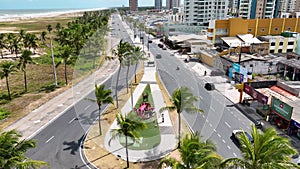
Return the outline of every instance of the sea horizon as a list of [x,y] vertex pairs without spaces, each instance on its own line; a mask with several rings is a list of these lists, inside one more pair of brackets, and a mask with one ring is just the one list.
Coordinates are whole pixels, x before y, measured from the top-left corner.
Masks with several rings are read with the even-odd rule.
[[49,17],[63,14],[70,13],[80,12],[89,11],[99,10],[110,9],[105,7],[104,7],[102,8],[62,8],[42,9],[0,9],[0,21],[9,21],[18,19],[22,19],[40,17]]

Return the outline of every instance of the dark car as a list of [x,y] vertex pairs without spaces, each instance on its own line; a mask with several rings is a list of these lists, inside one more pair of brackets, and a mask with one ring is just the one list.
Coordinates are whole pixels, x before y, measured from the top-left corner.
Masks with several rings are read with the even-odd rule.
[[158,46],[158,47],[163,48],[163,44],[159,43]]
[[163,47],[162,50],[167,50],[167,48],[165,47]]
[[161,59],[162,58],[161,54],[156,54],[156,59]]
[[252,137],[248,132],[241,130],[233,130],[231,138],[235,144],[239,147],[240,147],[241,143],[239,136],[240,135],[244,133],[242,132],[244,132],[250,142],[253,143],[254,141]]
[[211,91],[209,90],[214,90],[215,88],[214,84],[212,83],[205,83],[204,87],[205,89]]

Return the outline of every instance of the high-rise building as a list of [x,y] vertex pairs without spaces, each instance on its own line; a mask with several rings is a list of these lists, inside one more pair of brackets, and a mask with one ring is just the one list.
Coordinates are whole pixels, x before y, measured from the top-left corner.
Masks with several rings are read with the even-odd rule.
[[238,7],[237,12],[238,10],[238,16],[245,19],[264,18],[274,18],[276,14],[276,10],[278,6],[276,4],[276,0],[240,0],[238,3]]
[[180,5],[180,0],[166,0],[166,9],[173,9],[173,7],[179,7]]
[[155,0],[155,9],[160,10],[162,9],[162,0]]
[[194,26],[208,26],[209,20],[220,19],[224,19],[227,17],[228,7],[228,0],[184,0],[184,20],[187,25]]
[[129,0],[129,3],[130,11],[138,11],[138,0]]

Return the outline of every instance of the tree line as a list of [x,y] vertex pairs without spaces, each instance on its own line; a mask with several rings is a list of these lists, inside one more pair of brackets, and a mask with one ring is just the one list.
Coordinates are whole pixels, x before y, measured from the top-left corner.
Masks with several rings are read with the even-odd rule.
[[[81,16],[67,23],[66,27],[62,26],[61,23],[57,23],[54,28],[50,23],[40,34],[31,33],[21,30],[17,33],[4,33],[0,34],[0,49],[1,57],[4,58],[4,50],[8,51],[12,56],[14,54],[13,61],[2,61],[0,64],[0,75],[1,79],[6,78],[7,95],[7,99],[11,101],[11,96],[9,86],[9,75],[16,71],[21,70],[24,74],[24,92],[27,93],[26,65],[35,63],[31,57],[35,53],[37,49],[49,48],[51,50],[52,64],[53,69],[54,85],[58,85],[56,74],[56,67],[63,63],[64,69],[65,84],[68,85],[67,72],[67,65],[74,65],[75,62],[80,52],[86,45],[89,41],[89,38],[100,30],[103,32],[98,34],[98,38],[93,39],[97,41],[103,41],[108,25],[108,20],[112,10],[103,10],[101,11],[96,11],[86,12]],[[98,50],[102,50],[104,48],[98,43],[95,42],[94,48],[98,48]],[[54,57],[60,58],[56,63]],[[99,55],[99,52],[95,53]]]

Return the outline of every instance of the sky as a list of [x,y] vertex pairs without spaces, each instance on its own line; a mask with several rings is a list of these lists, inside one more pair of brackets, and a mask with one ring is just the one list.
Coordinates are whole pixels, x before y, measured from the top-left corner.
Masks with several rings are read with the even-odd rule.
[[[47,9],[68,8],[94,8],[113,7],[122,7],[122,5],[127,6],[128,6],[128,0],[0,0],[0,9]],[[154,0],[138,0],[139,2],[139,6],[154,6]],[[165,2],[165,0],[163,0],[163,5]]]

